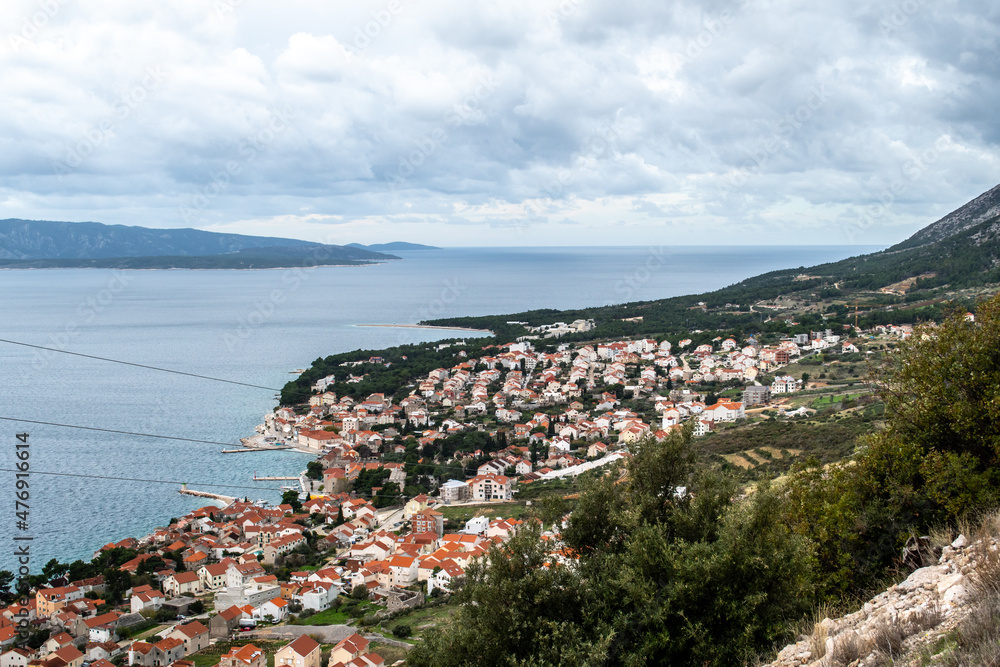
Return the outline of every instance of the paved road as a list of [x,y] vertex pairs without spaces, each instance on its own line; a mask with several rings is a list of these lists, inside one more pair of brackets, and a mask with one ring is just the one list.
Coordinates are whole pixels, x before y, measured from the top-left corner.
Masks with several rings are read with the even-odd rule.
[[382,515],[377,515],[379,525],[391,529],[395,522],[402,521],[405,508],[401,507],[390,511]]

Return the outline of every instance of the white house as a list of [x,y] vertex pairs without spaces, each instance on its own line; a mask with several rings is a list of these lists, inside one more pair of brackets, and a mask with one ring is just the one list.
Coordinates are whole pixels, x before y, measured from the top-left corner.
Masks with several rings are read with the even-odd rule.
[[257,620],[264,620],[269,618],[276,622],[282,621],[287,617],[288,611],[288,602],[280,597],[277,597],[260,605],[254,609],[253,617]]
[[488,475],[478,475],[469,481],[472,499],[476,500],[497,501],[509,501],[512,497],[512,480],[506,476],[500,475],[486,474]]
[[197,572],[189,571],[174,574],[167,577],[163,580],[163,588],[164,592],[173,597],[196,594],[202,592],[202,582]]
[[130,600],[131,612],[137,613],[145,609],[159,610],[165,600],[165,596],[159,591],[154,590],[133,595]]
[[797,391],[799,387],[798,383],[794,377],[788,375],[775,377],[772,383],[771,388],[772,394],[785,393],[789,393]]
[[294,597],[295,601],[302,605],[303,609],[309,609],[318,612],[329,608],[333,601],[339,595],[339,588],[332,584],[325,582],[314,582],[305,586]]
[[464,528],[461,532],[466,534],[477,535],[485,533],[489,527],[489,519],[484,516],[477,516],[467,521]]
[[720,402],[705,408],[704,415],[711,418],[715,422],[730,422],[745,417],[744,407],[741,402]]
[[390,581],[393,586],[404,587],[411,585],[417,581],[417,577],[418,563],[414,557],[400,555],[389,559],[388,563],[390,571]]
[[713,422],[709,420],[699,419],[695,421],[693,432],[693,436],[700,437],[708,434],[712,430]]
[[431,575],[428,579],[428,595],[436,588],[440,588],[447,592],[451,592],[454,584],[460,579],[464,577],[464,571],[455,561],[448,559],[443,562],[439,571]]

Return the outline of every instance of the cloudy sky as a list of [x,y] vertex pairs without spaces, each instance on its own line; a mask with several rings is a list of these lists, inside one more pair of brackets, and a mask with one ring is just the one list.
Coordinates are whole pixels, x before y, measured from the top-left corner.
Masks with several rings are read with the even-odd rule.
[[837,244],[892,244],[1000,182],[999,6],[993,1],[924,0],[816,2],[812,0],[509,0],[482,2],[463,0],[166,0],[4,0],[0,5],[0,218],[72,220],[287,236],[334,243],[404,240],[446,245]]

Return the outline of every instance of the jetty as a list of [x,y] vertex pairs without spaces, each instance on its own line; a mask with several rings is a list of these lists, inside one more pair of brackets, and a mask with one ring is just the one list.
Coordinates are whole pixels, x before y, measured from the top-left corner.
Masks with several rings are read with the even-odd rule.
[[266,451],[276,451],[293,449],[293,445],[264,445],[260,446],[247,446],[243,448],[235,449],[224,449],[220,452],[226,454]]
[[217,500],[224,503],[228,506],[236,501],[235,497],[228,496],[190,489],[189,490],[184,484],[180,490],[179,488],[179,493],[197,497],[202,497]]
[[297,476],[270,476],[260,477],[255,473],[252,481],[298,481],[300,478]]

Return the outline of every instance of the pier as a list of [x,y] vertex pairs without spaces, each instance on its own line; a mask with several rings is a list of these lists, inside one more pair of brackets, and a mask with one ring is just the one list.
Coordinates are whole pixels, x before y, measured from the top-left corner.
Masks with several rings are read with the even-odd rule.
[[238,453],[242,453],[264,451],[276,451],[292,449],[293,445],[278,445],[270,446],[264,445],[266,446],[259,446],[247,447],[236,449],[227,449],[221,450],[221,453],[227,454]]
[[253,479],[253,481],[299,481],[300,478],[297,476],[272,476],[258,477],[255,472]]
[[227,506],[235,502],[236,498],[234,497],[189,489],[184,485],[179,491],[181,494],[212,499],[226,503]]

